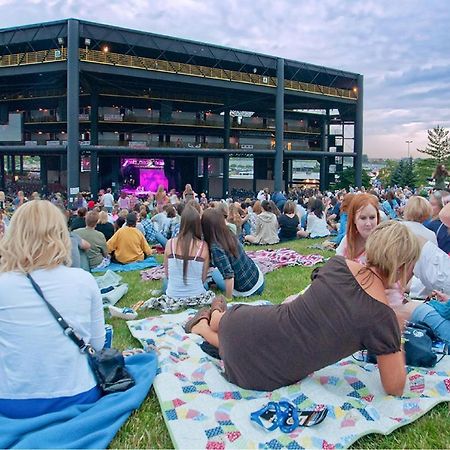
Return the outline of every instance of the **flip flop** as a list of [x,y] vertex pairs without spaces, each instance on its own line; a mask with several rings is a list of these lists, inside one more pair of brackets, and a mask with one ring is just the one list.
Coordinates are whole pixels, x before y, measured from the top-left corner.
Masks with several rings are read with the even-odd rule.
[[207,319],[209,324],[210,316],[210,308],[208,307],[204,307],[206,308],[202,308],[184,325],[184,329],[186,333],[191,333],[192,328],[197,324],[203,319]]
[[226,312],[227,310],[227,302],[224,296],[220,295],[215,297],[211,304],[211,316],[214,311],[218,311],[222,313]]

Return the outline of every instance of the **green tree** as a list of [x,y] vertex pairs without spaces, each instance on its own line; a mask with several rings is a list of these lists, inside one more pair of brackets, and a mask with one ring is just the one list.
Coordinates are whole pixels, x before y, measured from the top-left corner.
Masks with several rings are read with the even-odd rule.
[[414,172],[417,186],[427,186],[432,177],[432,175],[436,167],[436,161],[430,157],[425,159],[414,159]]
[[391,184],[391,179],[392,175],[398,164],[398,162],[394,160],[387,160],[386,162],[386,166],[380,169],[379,171],[378,178],[381,182],[384,187],[386,187]]
[[450,142],[449,133],[450,131],[445,129],[438,124],[433,130],[427,130],[428,136],[428,143],[426,148],[422,149],[416,149],[420,152],[431,156],[435,160],[435,164],[444,164],[450,157]]
[[414,170],[414,163],[412,158],[407,158],[404,162],[404,166],[402,174],[402,186],[407,186],[411,188],[415,188],[416,186],[416,178]]
[[[336,189],[347,189],[351,186],[355,186],[355,171],[353,167],[346,167],[339,175],[339,179],[336,183]],[[371,186],[371,182],[370,177],[366,170],[362,169],[362,183],[364,187],[368,188]]]
[[414,188],[416,185],[416,177],[414,171],[414,164],[412,158],[405,158],[407,159],[402,159],[398,162],[397,162],[395,167],[391,174],[390,185],[402,186],[402,187],[406,186]]

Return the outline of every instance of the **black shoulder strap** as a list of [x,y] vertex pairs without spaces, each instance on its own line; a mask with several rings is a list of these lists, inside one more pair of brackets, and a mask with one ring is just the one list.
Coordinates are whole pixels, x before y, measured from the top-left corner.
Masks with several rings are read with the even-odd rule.
[[79,338],[75,333],[72,327],[71,328],[59,313],[46,299],[40,287],[31,276],[28,272],[27,277],[33,286],[33,287],[38,294],[43,300],[51,313],[63,330],[65,335],[66,335],[79,347],[80,351],[84,351],[90,347],[90,345],[85,343],[83,339]]

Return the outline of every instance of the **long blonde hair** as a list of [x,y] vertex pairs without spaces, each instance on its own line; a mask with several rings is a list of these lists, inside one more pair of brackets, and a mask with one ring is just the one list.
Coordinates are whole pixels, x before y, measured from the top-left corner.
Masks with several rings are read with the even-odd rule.
[[409,280],[407,275],[420,256],[421,249],[419,241],[415,235],[404,225],[397,221],[387,221],[378,225],[370,234],[366,242],[366,247],[367,266],[376,268],[384,279],[387,286],[391,286],[398,281],[405,287]]
[[71,243],[65,217],[60,209],[48,201],[44,200],[33,200],[22,205],[13,215],[7,233],[0,242],[0,272],[8,272],[12,271],[28,273],[38,269],[48,269],[63,264],[70,266],[71,262]]

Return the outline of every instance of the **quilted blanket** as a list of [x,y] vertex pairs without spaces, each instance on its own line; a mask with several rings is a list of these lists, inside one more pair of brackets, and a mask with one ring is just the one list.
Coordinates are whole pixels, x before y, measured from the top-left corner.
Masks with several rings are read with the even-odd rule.
[[[185,334],[182,325],[196,310],[188,310],[183,313],[153,317],[142,320],[127,322],[131,333],[146,347],[157,348],[160,366],[154,384],[165,420],[175,447],[212,449],[241,448],[299,449],[304,448],[346,448],[359,438],[370,433],[388,434],[397,428],[411,423],[440,402],[450,401],[450,357],[446,357],[432,370],[409,367],[407,385],[403,397],[385,396],[381,386],[377,367],[348,358],[315,373],[299,383],[270,392],[261,392],[242,389],[226,381],[221,374],[223,364],[204,353],[199,345],[203,340],[198,336]],[[270,400],[278,401],[282,399],[289,400],[302,410],[309,410],[319,405],[326,405],[329,412],[324,422],[312,428],[297,428],[292,434],[284,434],[279,431],[266,432],[249,420],[250,413],[259,409]]]

